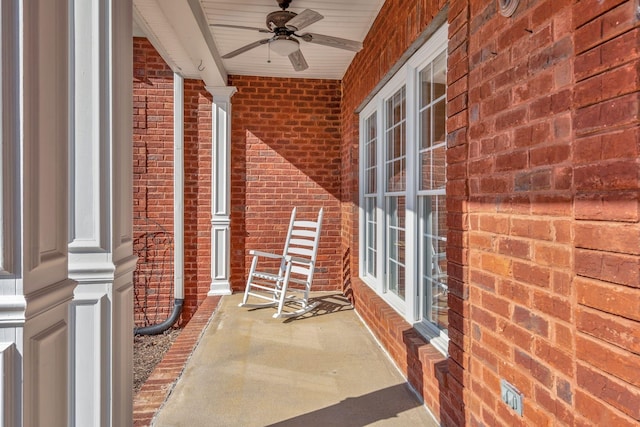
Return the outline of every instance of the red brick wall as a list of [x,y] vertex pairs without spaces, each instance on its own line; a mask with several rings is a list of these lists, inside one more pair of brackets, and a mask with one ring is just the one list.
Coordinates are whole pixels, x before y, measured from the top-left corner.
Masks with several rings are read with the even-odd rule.
[[[582,2],[562,1],[541,1],[522,5],[511,19],[496,15],[494,2],[473,2],[469,9],[468,139],[469,233],[470,376],[468,383],[469,420],[477,422],[517,425],[575,424],[632,425],[640,422],[640,360],[637,346],[624,336],[638,329],[640,230],[638,222],[638,64],[638,22],[633,1]],[[500,378],[505,378],[525,394],[524,418],[519,418],[497,399]]]
[[[495,1],[471,3],[469,20],[468,127],[467,167],[469,194],[468,225],[470,363],[468,371],[469,418],[472,422],[493,422],[512,425],[546,425],[556,419],[561,423],[572,423],[573,342],[571,338],[572,261],[571,221],[572,215],[571,172],[571,100],[573,44],[569,1],[543,1],[530,5],[522,4],[512,18],[506,18],[496,13]],[[526,396],[523,419],[496,398],[500,393],[500,379],[506,379]]]
[[173,297],[173,103],[173,72],[145,38],[134,38],[134,68],[133,72],[134,120],[133,138],[134,162],[134,250],[139,257],[134,286],[134,300],[135,320],[137,326],[146,326],[164,321],[171,312]]
[[[134,218],[135,251],[139,258],[134,287],[134,305],[136,326],[146,326],[163,322],[173,310],[173,240],[174,236],[173,207],[174,190],[173,185],[174,166],[173,161],[173,72],[146,38],[134,38]],[[201,81],[184,80],[184,105],[185,127],[184,131],[185,233],[184,275],[185,297],[181,323],[188,321],[206,295],[210,284],[211,119],[211,98]]]
[[184,80],[184,87],[184,219],[184,271],[185,293],[182,322],[188,321],[207,296],[211,283],[211,205],[212,193],[211,189],[212,167],[212,95],[204,88],[204,82],[197,80]]
[[640,30],[637,1],[618,1],[591,3],[579,2],[571,7],[571,16],[575,30],[573,72],[574,86],[572,127],[575,136],[571,158],[573,165],[574,214],[573,233],[575,275],[573,285],[574,293],[573,316],[575,361],[572,367],[572,401],[578,422],[602,425],[631,426],[640,423],[640,218],[639,198],[640,118]]
[[357,310],[419,393],[423,396],[425,403],[445,425],[459,425],[463,423],[461,375],[453,375],[449,371],[447,359],[412,328],[409,324],[358,278],[358,175],[359,147],[358,135],[359,117],[354,112],[426,27],[445,5],[445,1],[426,1],[422,0],[396,1],[387,0],[365,40],[363,50],[357,55],[343,78],[342,131],[342,228],[343,288],[345,293],[353,302]]
[[[343,79],[342,142],[342,195],[344,288],[375,333],[445,425],[636,425],[640,420],[640,347],[640,277],[639,139],[640,33],[635,1],[578,2],[566,0],[522,2],[512,18],[499,16],[495,1],[450,0],[449,4],[448,117],[447,184],[449,284],[450,356],[446,363],[389,307],[357,278],[358,117],[353,112],[439,9],[428,9],[425,2],[387,1],[364,45]],[[500,401],[500,379],[507,379],[524,393],[524,417],[520,418]]]
[[468,135],[469,119],[469,50],[469,36],[468,7],[466,1],[451,1],[448,10],[449,36],[447,74],[447,187],[447,223],[448,227],[447,244],[449,302],[449,354],[448,365],[450,376],[449,387],[453,385],[448,396],[451,403],[451,411],[442,415],[447,425],[474,425],[469,422],[468,409],[472,400],[470,389],[470,359],[469,294],[468,209],[469,191],[468,162],[470,144]]
[[231,232],[232,286],[235,291],[243,290],[250,265],[249,248],[281,253],[292,208],[297,206],[299,215],[314,219],[320,206],[325,208],[313,290],[340,290],[341,263],[339,250],[340,220],[340,81],[231,76],[228,83],[239,90],[232,98],[232,131]]

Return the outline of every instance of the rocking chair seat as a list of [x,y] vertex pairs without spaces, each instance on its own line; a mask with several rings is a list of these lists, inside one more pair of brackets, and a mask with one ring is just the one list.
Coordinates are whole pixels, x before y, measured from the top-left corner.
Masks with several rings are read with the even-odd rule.
[[264,272],[254,272],[252,277],[268,280],[276,281],[280,281],[282,280],[277,274],[273,274]]

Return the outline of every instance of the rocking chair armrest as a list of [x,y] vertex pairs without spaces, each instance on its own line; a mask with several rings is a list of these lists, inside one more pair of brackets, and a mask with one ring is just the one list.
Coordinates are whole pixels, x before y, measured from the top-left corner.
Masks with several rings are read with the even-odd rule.
[[250,250],[249,253],[250,255],[268,258],[277,259],[281,259],[284,257],[281,255],[279,255],[271,253],[255,250]]

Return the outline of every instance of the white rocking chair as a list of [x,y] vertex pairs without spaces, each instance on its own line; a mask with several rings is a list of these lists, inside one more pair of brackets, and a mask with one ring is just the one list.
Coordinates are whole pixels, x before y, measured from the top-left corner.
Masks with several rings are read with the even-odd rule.
[[[278,306],[273,318],[299,316],[313,309],[318,304],[309,304],[309,294],[312,282],[315,266],[323,215],[323,208],[319,210],[317,221],[308,221],[296,220],[296,207],[292,212],[288,231],[282,255],[253,250],[249,252],[253,258],[242,302],[239,306],[261,307]],[[259,270],[259,259],[279,260],[279,268],[270,272]],[[262,303],[252,304],[247,303],[249,296],[267,301]],[[301,307],[294,311],[283,311],[285,304],[290,305],[298,305]]]

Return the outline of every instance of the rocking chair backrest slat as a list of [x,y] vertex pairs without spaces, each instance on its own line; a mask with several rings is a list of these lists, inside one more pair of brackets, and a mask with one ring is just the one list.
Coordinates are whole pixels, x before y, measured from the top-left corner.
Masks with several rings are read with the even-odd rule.
[[289,255],[293,255],[307,258],[311,258],[313,255],[313,250],[311,249],[305,249],[293,247],[290,247],[288,253]]
[[315,240],[303,239],[295,239],[295,238],[290,240],[290,245],[308,247],[313,247],[315,242],[313,241]]
[[307,238],[314,239],[317,233],[316,229],[312,230],[294,229],[292,233],[292,235],[296,236],[305,237]]
[[299,220],[294,222],[294,227],[299,228],[308,228],[317,229],[318,222],[310,221]]
[[[297,265],[293,265],[291,268],[291,273],[299,274],[304,276],[308,276],[310,272],[310,268],[302,267]],[[308,279],[309,281],[311,280],[309,279]]]

